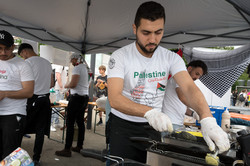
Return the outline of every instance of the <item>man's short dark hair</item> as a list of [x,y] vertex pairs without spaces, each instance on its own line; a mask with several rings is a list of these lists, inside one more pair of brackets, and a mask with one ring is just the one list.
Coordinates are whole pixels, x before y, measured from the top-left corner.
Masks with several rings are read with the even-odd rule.
[[19,46],[18,51],[19,56],[20,54],[22,51],[22,50],[27,49],[31,49],[33,52],[33,48],[30,44],[26,43],[23,43]]
[[158,19],[163,18],[165,24],[165,12],[164,7],[160,4],[156,2],[150,1],[148,2],[146,2],[140,5],[138,9],[135,18],[134,23],[138,29],[139,25],[140,27],[140,22],[142,18],[145,19],[152,21],[154,21]]
[[203,61],[199,60],[193,60],[195,61],[191,61],[187,66],[187,67],[191,66],[189,67],[194,67],[194,68],[198,67],[202,68],[203,72],[203,75],[207,74],[207,66]]

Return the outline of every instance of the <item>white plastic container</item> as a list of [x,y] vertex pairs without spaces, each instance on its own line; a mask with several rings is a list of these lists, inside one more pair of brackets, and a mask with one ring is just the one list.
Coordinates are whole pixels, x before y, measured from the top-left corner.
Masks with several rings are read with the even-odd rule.
[[229,110],[225,110],[222,114],[222,120],[221,125],[222,129],[226,132],[229,132],[230,128],[230,119],[231,117],[229,112],[227,111]]

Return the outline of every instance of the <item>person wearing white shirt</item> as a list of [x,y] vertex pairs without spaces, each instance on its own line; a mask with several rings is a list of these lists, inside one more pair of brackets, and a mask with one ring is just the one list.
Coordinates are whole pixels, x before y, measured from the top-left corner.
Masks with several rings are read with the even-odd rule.
[[[54,86],[56,97],[56,102],[57,102],[64,99],[64,95],[65,89],[64,87],[66,83],[67,77],[67,73],[65,67],[60,65],[52,64],[52,67],[55,71],[55,86]],[[53,111],[52,112],[51,121],[51,125],[50,130],[55,132],[56,131],[56,127],[61,127],[60,124],[59,115]]]
[[144,125],[150,125],[157,131],[173,131],[172,123],[169,117],[161,111],[165,87],[169,73],[170,74],[182,90],[187,100],[188,105],[198,113],[201,119],[201,128],[204,138],[209,146],[210,150],[215,150],[215,143],[221,152],[228,150],[230,146],[227,135],[217,124],[211,113],[206,101],[202,93],[194,83],[187,71],[183,60],[176,54],[160,46],[159,45],[164,33],[165,14],[164,7],[156,2],[151,1],[142,3],[137,11],[133,26],[133,31],[136,36],[136,41],[113,52],[109,61],[108,80],[108,96],[111,107],[111,112],[109,116],[110,132],[109,130],[110,140],[110,155],[114,155],[146,163],[146,146],[131,140],[130,137],[148,137],[151,135],[157,135],[152,132],[145,129]]
[[[172,123],[176,125],[173,125],[177,127],[182,127],[184,122],[185,115],[192,116],[196,118],[199,118],[197,113],[193,111],[185,105],[186,101],[184,94],[182,92],[180,87],[176,84],[176,83],[172,76],[168,81],[166,86],[164,98],[163,102],[162,111],[170,118]],[[199,60],[195,60],[190,62],[187,66],[187,70],[189,74],[193,81],[194,81],[198,79],[203,75],[207,73],[207,67],[206,65],[203,61]]]
[[[89,90],[88,75],[87,68],[86,64],[83,63],[83,59],[81,55],[76,53],[73,53],[70,58],[71,62],[74,67],[72,71],[72,77],[69,83],[66,84],[64,88],[69,88],[70,90],[70,97],[67,112],[66,127],[67,125],[66,136],[66,141],[64,149],[60,151],[56,151],[55,154],[59,156],[70,157],[71,157],[71,151],[77,152],[80,153],[80,151],[83,147],[84,136],[85,134],[84,115],[89,99]],[[77,143],[76,147],[72,147],[74,133],[74,129],[75,121],[78,127],[78,136]]]
[[0,161],[7,156],[17,148],[21,146],[21,143],[24,132],[24,126],[26,122],[26,106],[27,98],[32,97],[34,89],[34,76],[31,68],[29,64],[22,59],[14,55],[13,51],[15,47],[13,38],[11,34],[7,31],[1,30],[0,33],[0,141]]
[[34,93],[32,97],[28,98],[27,105],[27,124],[25,130],[25,134],[36,134],[34,147],[33,150],[34,154],[33,159],[35,166],[40,165],[40,159],[42,151],[44,140],[44,135],[49,135],[50,122],[51,116],[51,111],[49,95],[50,88],[54,86],[53,78],[52,69],[51,65],[49,61],[39,56],[34,52],[33,48],[30,44],[26,43],[22,43],[19,47],[18,54],[27,61],[30,65],[34,74],[35,82]]

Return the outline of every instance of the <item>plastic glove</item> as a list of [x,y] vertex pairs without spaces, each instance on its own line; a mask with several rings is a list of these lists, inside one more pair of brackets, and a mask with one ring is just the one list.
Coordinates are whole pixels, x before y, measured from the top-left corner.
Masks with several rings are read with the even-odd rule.
[[166,131],[172,132],[173,130],[172,122],[171,121],[169,117],[165,114],[158,110],[154,109],[147,111],[144,116],[148,121],[151,126],[156,130],[161,132]]
[[229,138],[228,140],[228,135],[223,131],[221,127],[218,126],[215,118],[211,117],[206,117],[208,118],[205,118],[200,121],[202,134],[203,134],[203,137],[209,147],[210,150],[213,151],[215,150],[215,143],[219,150],[219,153],[221,153],[228,150],[230,147]]

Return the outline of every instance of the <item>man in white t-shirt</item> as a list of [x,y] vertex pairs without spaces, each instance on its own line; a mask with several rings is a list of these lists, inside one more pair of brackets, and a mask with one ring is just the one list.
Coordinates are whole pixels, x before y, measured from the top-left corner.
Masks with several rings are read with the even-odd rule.
[[[83,60],[82,55],[74,53],[76,54],[72,54],[70,58],[71,62],[74,67],[72,71],[72,76],[71,81],[67,84],[66,84],[64,88],[70,88],[70,98],[67,111],[67,115],[66,124],[67,128],[66,133],[66,141],[64,149],[60,151],[56,151],[55,154],[59,156],[70,157],[71,157],[71,150],[79,153],[82,148],[84,139],[85,132],[84,117],[85,110],[87,106],[89,99],[88,93],[89,89],[88,76],[87,68],[86,64],[83,64]],[[77,145],[76,147],[72,147],[73,138],[74,134],[74,125],[76,121],[78,128],[78,134]]]
[[[53,64],[52,67],[53,68],[55,69],[55,86],[54,86],[56,97],[56,101],[63,100],[64,98],[64,90],[65,92],[64,86],[66,83],[67,75],[65,67],[60,65]],[[59,124],[59,115],[52,111],[51,123],[51,127],[50,130],[52,131],[56,131],[56,128],[54,127],[62,127]]]
[[56,98],[57,102],[59,100],[63,100],[64,98],[63,94],[64,90],[64,87],[66,83],[66,79],[67,75],[65,67],[60,65],[55,65],[54,63],[53,67],[55,70],[55,78],[56,82],[55,83],[55,87],[54,87],[56,91],[60,92],[57,96],[57,100]]
[[[174,128],[183,126],[185,114],[193,117],[198,118],[198,114],[195,112],[191,110],[185,105],[186,101],[184,94],[182,92],[180,87],[176,84],[176,83],[172,76],[168,81],[167,84],[165,91],[164,99],[163,103],[162,110],[171,120],[173,124],[175,124]],[[187,70],[189,74],[193,80],[194,81],[198,79],[203,75],[207,73],[207,67],[205,63],[203,61],[199,60],[194,60],[196,61],[191,61],[187,66]]]
[[0,161],[7,156],[17,148],[21,146],[21,143],[23,135],[24,127],[26,119],[26,103],[27,99],[33,95],[34,85],[34,78],[32,70],[29,64],[22,59],[14,55],[13,51],[15,47],[13,38],[11,34],[6,31],[1,30],[0,33],[0,141]]
[[144,126],[150,124],[156,131],[173,131],[172,123],[168,116],[161,112],[161,108],[164,94],[164,88],[167,82],[168,75],[171,74],[182,90],[185,96],[189,96],[188,101],[189,106],[199,113],[201,120],[201,126],[204,138],[211,150],[215,150],[215,145],[211,140],[215,141],[215,143],[219,148],[220,152],[228,150],[230,146],[227,135],[217,124],[211,113],[203,95],[194,83],[187,71],[183,60],[176,54],[160,46],[159,45],[164,33],[165,13],[164,8],[158,3],[150,1],[144,3],[138,8],[133,26],[133,31],[136,36],[136,42],[119,49],[112,54],[109,62],[108,79],[108,91],[109,101],[112,108],[109,119],[110,129],[109,133],[110,137],[110,154],[142,162],[146,162],[146,147],[135,141],[131,141],[129,137],[149,137],[150,134],[155,135],[152,131],[146,130]]
[[52,69],[51,65],[49,61],[39,56],[34,52],[33,48],[30,44],[26,43],[22,43],[19,47],[18,54],[27,61],[30,65],[34,74],[35,80],[34,95],[30,98],[28,98],[27,105],[27,122],[25,130],[25,133],[30,134],[36,134],[34,147],[33,150],[34,154],[33,159],[35,166],[38,166],[40,163],[40,159],[42,151],[44,140],[44,135],[49,135],[50,122],[51,116],[51,111],[49,95],[50,88],[54,86],[53,78]]

